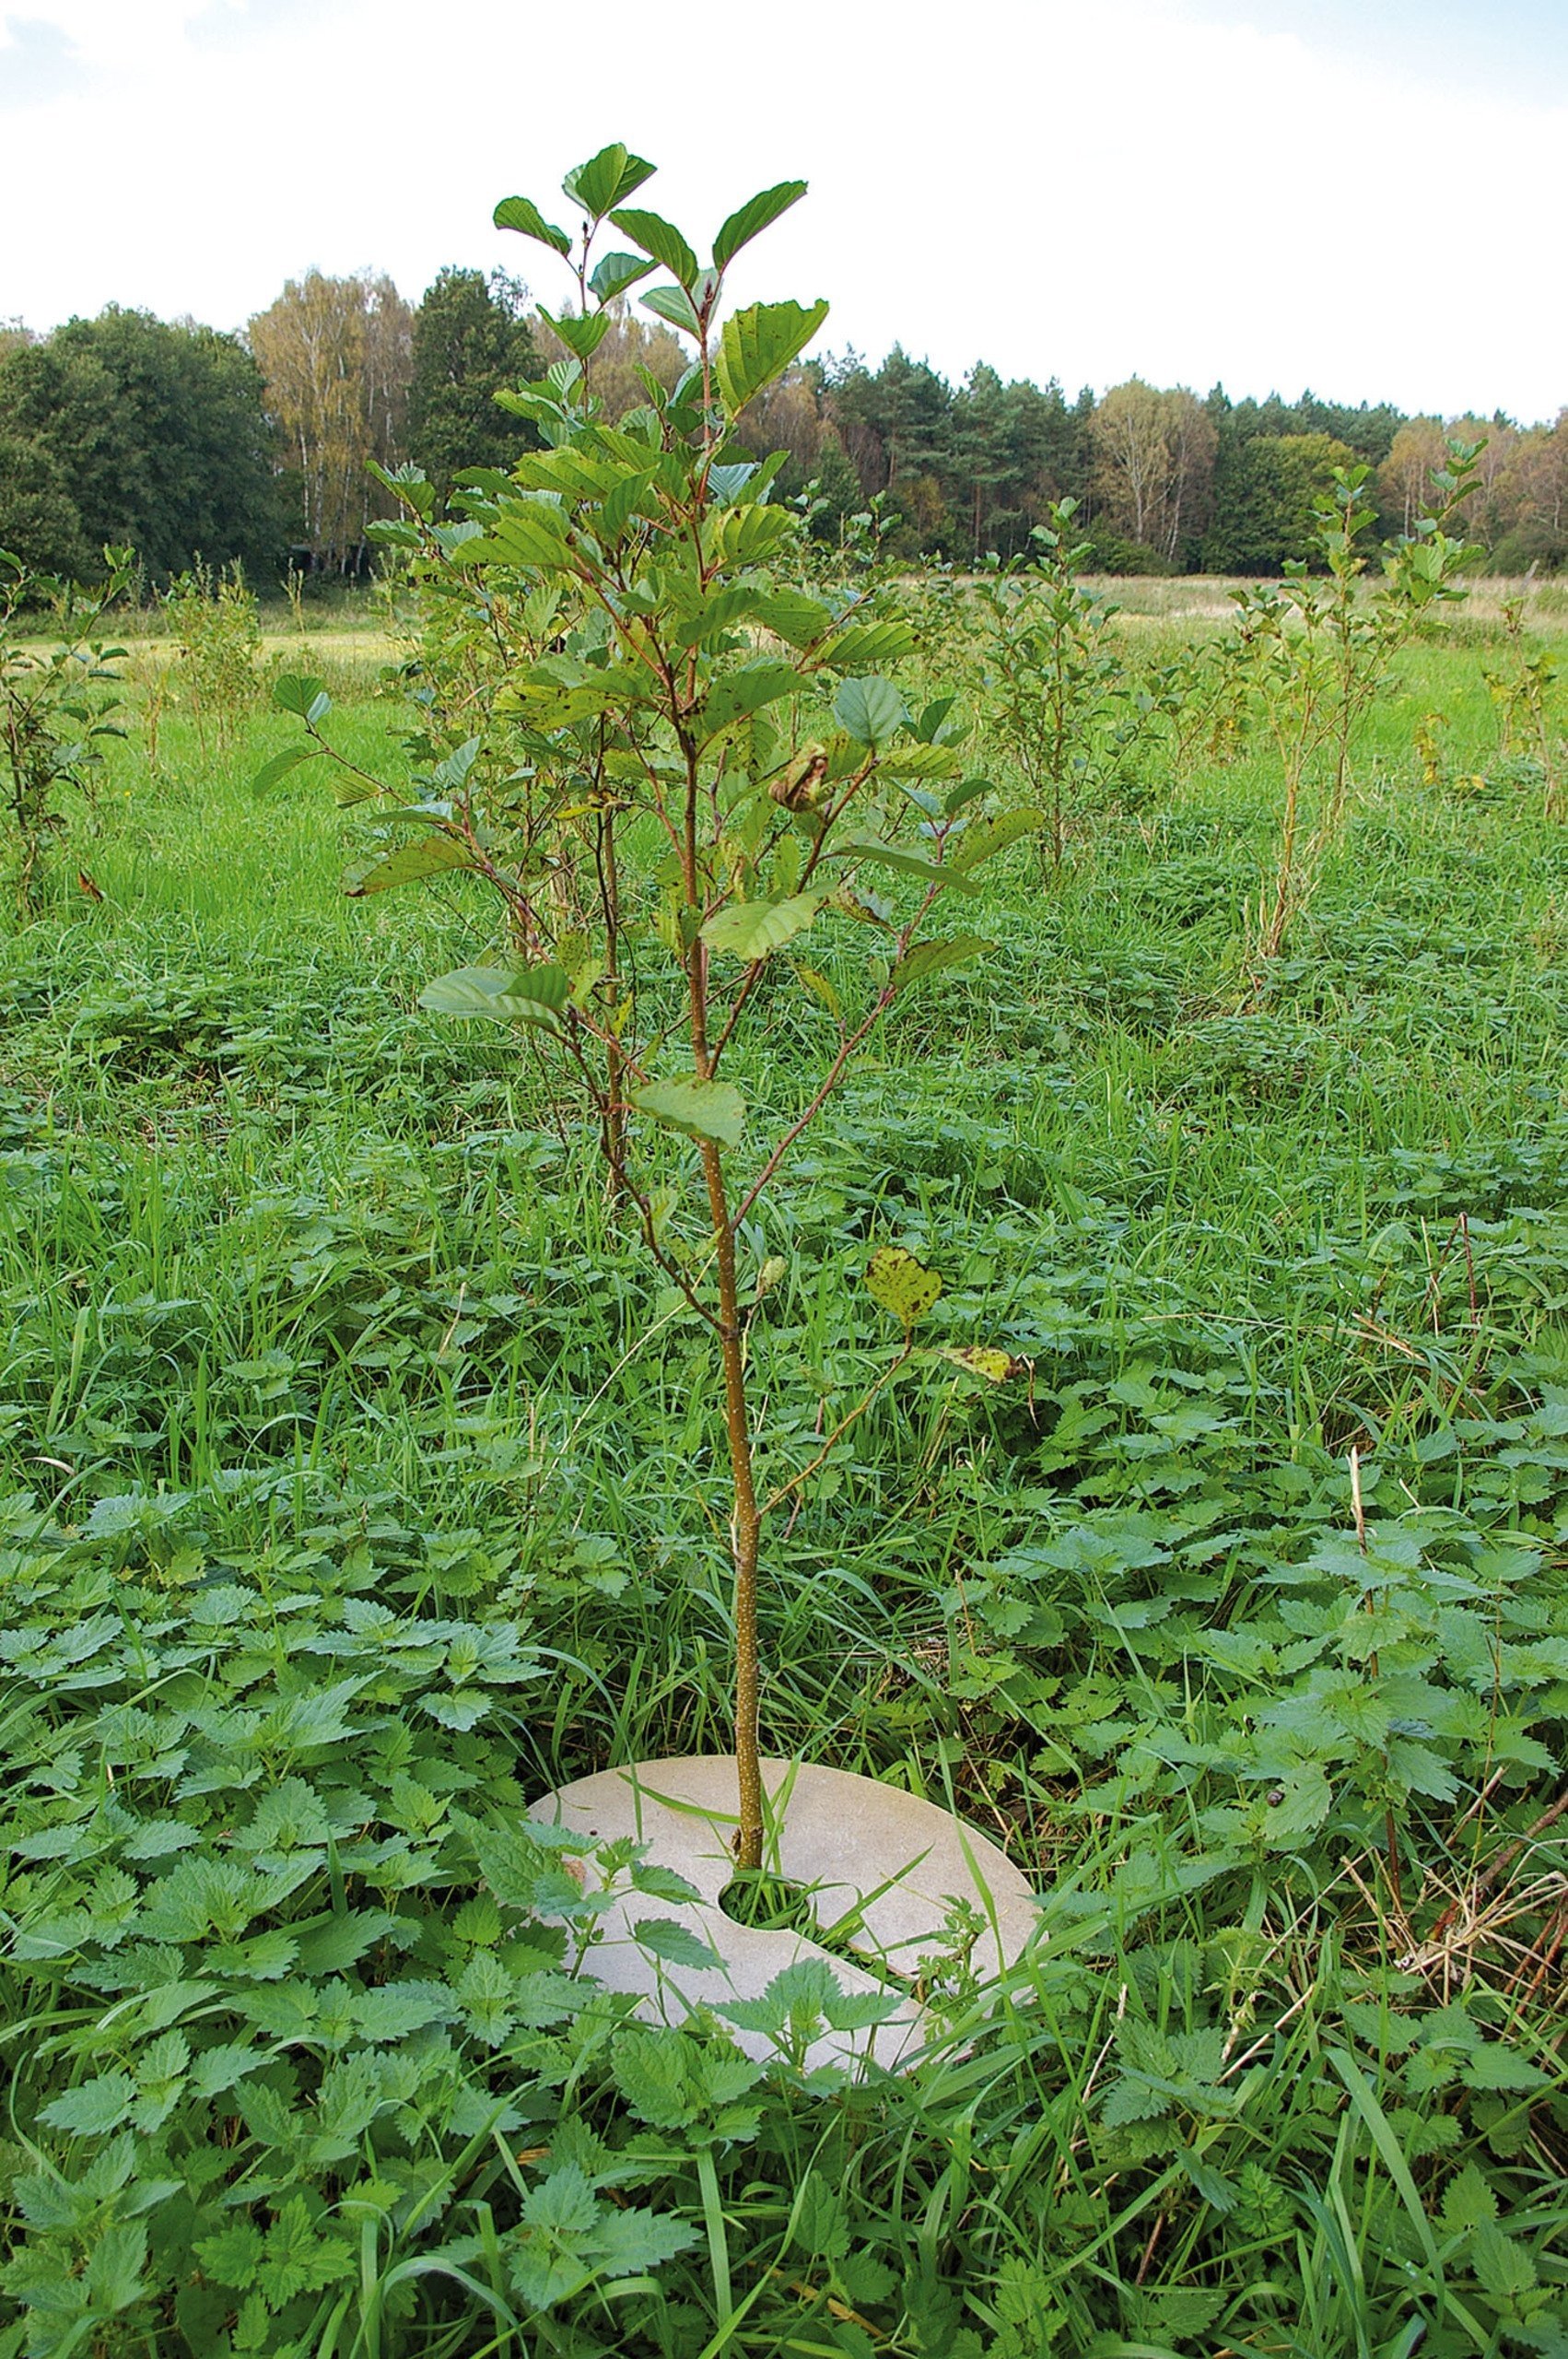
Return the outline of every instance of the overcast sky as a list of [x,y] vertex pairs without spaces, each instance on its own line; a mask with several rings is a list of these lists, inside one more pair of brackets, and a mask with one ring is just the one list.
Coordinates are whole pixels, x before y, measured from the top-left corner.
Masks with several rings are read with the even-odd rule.
[[304,269],[385,268],[414,300],[443,263],[507,266],[551,303],[564,292],[544,251],[489,225],[495,200],[516,190],[549,203],[564,169],[616,137],[663,166],[637,201],[674,217],[699,247],[740,198],[783,177],[808,177],[812,194],[732,272],[737,295],[832,299],[823,346],[879,356],[896,339],[957,380],[979,356],[1012,374],[1103,387],[1136,372],[1158,383],[1391,400],[1407,408],[1550,417],[1568,398],[1568,344],[1561,272],[1563,168],[1568,156],[1568,0],[980,0],[924,9],[909,0],[811,0],[735,12],[598,0],[0,0],[0,150],[6,172],[0,311],[41,329],[112,301],[236,327]]

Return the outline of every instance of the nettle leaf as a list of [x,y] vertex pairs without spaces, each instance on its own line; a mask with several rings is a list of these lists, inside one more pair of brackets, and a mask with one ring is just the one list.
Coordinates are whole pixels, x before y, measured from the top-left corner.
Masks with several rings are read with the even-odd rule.
[[776,900],[733,902],[708,918],[701,927],[702,937],[712,948],[731,953],[750,964],[766,958],[809,928],[826,897],[823,894],[804,894]]
[[511,971],[466,968],[433,980],[419,995],[419,1005],[432,1012],[464,1017],[479,1016],[526,1023],[545,1029],[557,1029],[559,1014],[569,999],[570,980],[561,968],[545,965]]
[[1548,2085],[1548,2075],[1515,2049],[1497,2041],[1488,2041],[1465,2060],[1463,2078],[1474,2089],[1499,2092],[1531,2092]]
[[566,173],[562,182],[564,194],[598,221],[653,175],[657,168],[646,159],[634,155],[619,143],[612,143],[585,163]]
[[635,209],[616,209],[612,215],[614,225],[671,273],[680,286],[690,292],[699,277],[700,268],[696,254],[680,231],[671,223],[654,213]]
[[547,246],[563,255],[569,254],[572,241],[566,230],[547,221],[532,200],[515,194],[497,203],[493,215],[494,225],[498,228],[513,229]]
[[1445,2235],[1457,2236],[1485,2223],[1495,2223],[1499,2215],[1497,2194],[1480,2168],[1474,2161],[1468,2163],[1445,2190],[1439,2217]]
[[638,2118],[656,2128],[673,2129],[685,2126],[702,2111],[703,2087],[693,2065],[697,2052],[693,2042],[673,2030],[630,2030],[616,2036],[612,2052],[612,2072],[619,2094]]
[[343,889],[346,897],[360,898],[439,874],[473,867],[473,857],[466,843],[459,837],[433,829],[398,846],[392,852],[373,860],[354,863],[345,873]]
[[639,1919],[631,1929],[633,1941],[663,1962],[696,1968],[710,1968],[721,1966],[723,1961],[710,1943],[678,1920],[664,1917]]
[[1477,2282],[1494,2301],[1512,2306],[1536,2290],[1539,2282],[1536,2263],[1527,2249],[1493,2222],[1482,2222],[1473,2233],[1470,2259]]
[[118,2128],[128,2117],[137,2095],[136,2083],[123,2071],[104,2073],[59,2097],[40,2110],[38,2118],[41,2125],[75,2135],[103,2136]]
[[944,968],[971,962],[996,951],[995,943],[981,937],[964,935],[916,945],[894,968],[889,980],[894,990],[898,992]]
[[714,262],[721,271],[740,250],[807,194],[807,182],[786,182],[757,194],[732,213],[722,225],[713,242]]
[[741,1094],[731,1086],[690,1074],[649,1083],[631,1092],[631,1103],[651,1119],[692,1137],[733,1148],[740,1144],[745,1109]]
[[927,1314],[943,1291],[941,1275],[920,1263],[914,1254],[897,1246],[883,1246],[873,1252],[866,1269],[865,1283],[874,1301],[909,1331]]
[[630,1872],[630,1882],[633,1888],[647,1896],[673,1903],[696,1903],[702,1896],[697,1887],[673,1871],[652,1860],[636,1862]]
[[841,684],[834,701],[834,713],[848,735],[863,747],[875,748],[886,745],[909,720],[902,693],[888,680],[874,675],[847,679]]
[[442,1985],[423,1979],[371,1986],[357,1993],[353,2001],[353,2018],[361,2036],[374,2045],[395,2045],[431,2024],[451,2022],[456,2012],[451,1994]]
[[715,367],[720,389],[730,415],[736,417],[754,397],[776,380],[818,332],[828,312],[828,302],[822,300],[808,308],[791,301],[755,305],[734,314],[724,323]]

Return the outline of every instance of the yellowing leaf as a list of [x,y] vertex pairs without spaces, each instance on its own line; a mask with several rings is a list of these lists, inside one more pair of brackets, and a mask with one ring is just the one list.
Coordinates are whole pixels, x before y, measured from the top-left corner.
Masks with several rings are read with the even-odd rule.
[[922,1265],[913,1254],[899,1247],[884,1246],[874,1251],[867,1267],[866,1283],[873,1299],[907,1331],[927,1314],[942,1292],[941,1275]]
[[967,1372],[994,1384],[1000,1384],[1027,1372],[1028,1362],[997,1347],[970,1345],[943,1348],[940,1356]]

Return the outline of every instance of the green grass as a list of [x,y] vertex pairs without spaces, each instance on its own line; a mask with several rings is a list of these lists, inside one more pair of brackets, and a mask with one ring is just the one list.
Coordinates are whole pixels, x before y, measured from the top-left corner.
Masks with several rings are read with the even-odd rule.
[[[871,1409],[766,1543],[765,1741],[957,1802],[1038,1881],[1042,1942],[914,2076],[857,2086],[751,2070],[706,2035],[629,2031],[560,1966],[582,1912],[558,1866],[515,1832],[535,1793],[613,1761],[728,1744],[726,1485],[705,1341],[607,1210],[598,1167],[527,1050],[417,1013],[422,980],[484,950],[487,911],[462,892],[342,898],[354,827],[302,777],[259,801],[247,783],[288,724],[257,718],[222,759],[166,716],[156,777],[133,737],[42,917],[0,945],[0,1398],[3,1742],[16,1844],[6,1885],[4,2353],[601,2354],[643,2359],[1424,2354],[1568,2352],[1567,2116],[1558,2012],[1568,1869],[1555,1799],[1568,1720],[1568,1109],[1562,1088],[1568,839],[1495,752],[1484,618],[1409,658],[1359,748],[1357,801],[1280,962],[1249,967],[1244,913],[1268,871],[1275,779],[1261,750],[1176,779],[1156,751],[1119,806],[1082,816],[1065,868],[1043,885],[1024,851],[984,913],[995,955],[911,996],[791,1163],[750,1245],[787,1264],[752,1327],[765,1485],[788,1479],[887,1363],[891,1339],[860,1277],[876,1243],[905,1243],[943,1273],[933,1340],[1003,1344],[1033,1374],[998,1390],[919,1361]],[[817,1020],[778,984],[742,1083],[764,1118],[799,1103]],[[345,715],[357,759],[395,764],[394,712],[367,700]],[[1423,787],[1411,740],[1440,710],[1449,783]],[[864,951],[848,929],[823,956],[848,992]],[[1363,1555],[1352,1525],[1352,1446],[1370,1524]]]

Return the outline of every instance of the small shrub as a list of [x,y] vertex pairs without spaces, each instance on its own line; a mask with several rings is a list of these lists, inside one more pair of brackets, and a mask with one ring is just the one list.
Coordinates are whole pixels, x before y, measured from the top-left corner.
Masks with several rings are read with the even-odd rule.
[[[47,839],[66,825],[60,794],[67,786],[85,795],[102,759],[102,741],[123,734],[111,720],[119,699],[105,691],[121,676],[110,667],[125,651],[106,646],[99,634],[104,616],[132,578],[133,559],[129,550],[105,549],[106,580],[90,592],[30,570],[21,560],[0,549],[0,792],[18,904],[25,916],[36,907],[40,867]],[[19,637],[23,614],[41,603],[53,605],[61,641],[48,652]]]

